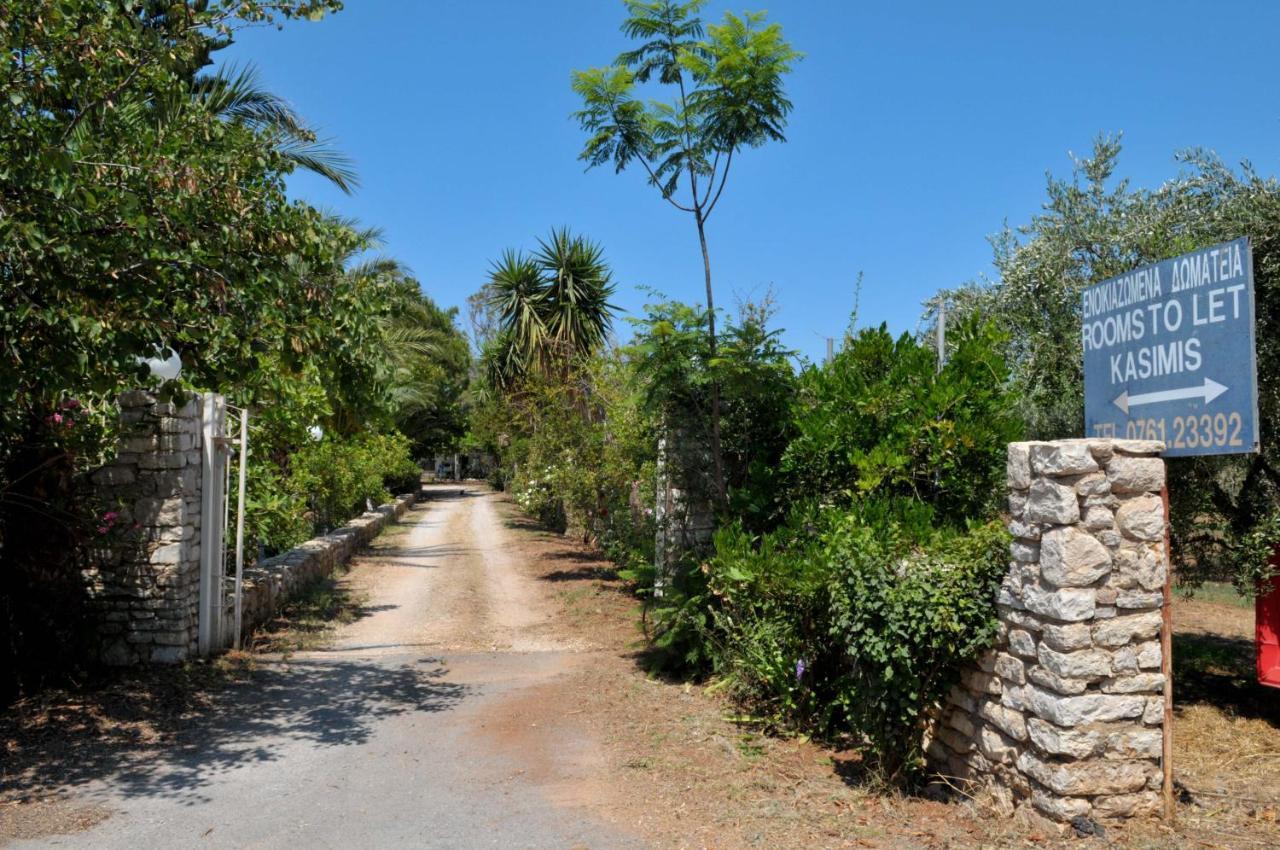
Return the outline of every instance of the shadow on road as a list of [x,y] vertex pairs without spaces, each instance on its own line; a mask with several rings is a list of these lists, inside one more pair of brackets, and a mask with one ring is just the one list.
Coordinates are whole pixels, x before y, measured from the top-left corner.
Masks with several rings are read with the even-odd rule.
[[0,750],[6,752],[0,777],[0,800],[20,799],[101,782],[115,795],[130,797],[167,797],[188,805],[205,801],[204,787],[247,764],[277,760],[296,747],[347,747],[367,742],[379,722],[394,716],[448,711],[466,695],[467,687],[450,682],[439,658],[426,658],[398,665],[324,659],[272,662],[221,688],[215,681],[192,681],[189,670],[123,678],[98,692],[64,696],[59,704],[22,707],[0,720]]
[[418,562],[425,558],[449,558],[465,555],[473,550],[466,547],[443,544],[434,546],[414,547],[389,547],[382,549],[376,548],[368,550],[364,553],[365,557],[379,563],[433,569],[438,568],[438,564],[423,564]]
[[469,488],[463,484],[454,484],[450,483],[439,485],[427,485],[422,488],[418,495],[419,504],[429,501],[439,501],[478,498],[487,494],[483,491],[474,487]]

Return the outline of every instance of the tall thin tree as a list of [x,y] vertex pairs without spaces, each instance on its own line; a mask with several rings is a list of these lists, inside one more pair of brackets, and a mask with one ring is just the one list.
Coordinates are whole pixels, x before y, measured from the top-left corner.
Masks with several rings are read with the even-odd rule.
[[[591,167],[612,163],[618,173],[634,162],[641,165],[649,181],[674,208],[694,216],[702,256],[706,291],[710,356],[715,359],[717,340],[711,260],[706,235],[706,223],[722,196],[734,156],[743,148],[785,141],[783,131],[793,104],[786,97],[782,81],[800,55],[783,37],[780,24],[766,24],[764,13],[726,14],[723,24],[704,28],[698,14],[706,0],[623,0],[628,14],[621,30],[640,46],[619,56],[611,66],[574,72],[573,87],[585,104],[574,116],[590,136],[580,156]],[[722,505],[726,497],[720,430],[720,387],[712,382],[711,426],[717,496]],[[637,95],[637,85],[654,81],[673,90],[672,100],[643,102]]]

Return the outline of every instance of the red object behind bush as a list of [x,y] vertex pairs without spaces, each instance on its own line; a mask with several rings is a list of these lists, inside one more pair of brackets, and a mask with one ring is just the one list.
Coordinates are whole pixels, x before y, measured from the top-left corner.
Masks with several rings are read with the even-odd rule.
[[[1280,576],[1274,576],[1256,599],[1256,636],[1258,681],[1263,685],[1280,688]],[[1272,559],[1273,565],[1280,566],[1280,550]]]

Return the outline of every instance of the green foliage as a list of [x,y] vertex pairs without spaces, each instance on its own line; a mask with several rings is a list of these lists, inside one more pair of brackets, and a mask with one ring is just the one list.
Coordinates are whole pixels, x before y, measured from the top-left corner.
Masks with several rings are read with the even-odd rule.
[[894,524],[867,526],[854,514],[836,520],[825,542],[823,556],[833,575],[831,637],[850,660],[837,699],[848,727],[866,738],[866,760],[886,781],[897,782],[924,767],[920,743],[928,712],[941,701],[965,664],[994,641],[997,623],[994,600],[1007,568],[1008,536],[1001,523],[993,522],[964,534],[942,533],[922,546],[905,537]]
[[514,495],[526,510],[553,529],[570,532],[619,555],[624,552],[652,552],[652,511],[633,503],[633,490],[652,494],[655,439],[644,415],[636,405],[628,367],[616,350],[575,365],[573,381],[527,380],[519,397],[508,401],[502,412],[507,445],[497,447]]
[[779,343],[780,330],[767,327],[772,314],[771,298],[760,304],[745,303],[736,320],[728,326],[715,356],[711,355],[707,334],[708,314],[698,307],[670,301],[647,305],[647,316],[632,321],[637,333],[627,350],[644,403],[653,416],[655,430],[664,422],[678,422],[687,434],[700,435],[710,432],[710,399],[713,385],[719,385],[722,416],[722,445],[728,489],[728,515],[741,519],[749,529],[759,531],[778,523],[783,508],[775,494],[781,490],[779,464],[793,431],[791,412],[798,381],[789,359],[794,355]]
[[1233,588],[1246,599],[1254,598],[1260,591],[1266,593],[1272,580],[1280,571],[1276,564],[1277,548],[1280,544],[1280,511],[1276,511],[1258,519],[1247,531],[1232,537],[1226,555],[1232,568],[1231,573]]
[[246,545],[250,554],[260,546],[268,556],[293,548],[311,537],[332,530],[366,509],[368,504],[380,505],[399,493],[415,490],[421,470],[410,458],[410,440],[399,434],[362,433],[353,437],[326,436],[318,440],[309,440],[292,451],[286,468],[251,460],[248,469]]
[[575,360],[588,356],[604,343],[612,322],[613,307],[608,300],[614,291],[610,270],[599,245],[564,229],[554,230],[532,255],[509,250],[494,265],[483,295],[498,318],[500,330],[485,350],[486,374],[492,386],[511,389],[530,374],[564,373]]
[[[689,177],[690,198],[680,208],[696,214],[700,225],[714,208],[736,151],[774,141],[784,141],[783,130],[792,107],[783,90],[783,79],[800,55],[783,38],[779,24],[764,24],[764,13],[726,14],[723,25],[707,27],[705,39],[702,22],[696,15],[703,2],[637,2],[629,0],[623,31],[641,45],[620,55],[613,66],[575,72],[572,85],[585,107],[574,116],[590,137],[580,156],[592,166],[612,163],[618,172],[638,161],[665,198],[673,202],[681,179]],[[671,102],[641,100],[635,89],[636,83],[647,83],[656,75],[658,83],[676,88]]]
[[767,327],[773,311],[770,299],[761,304],[745,303],[736,321],[728,326],[716,356],[709,363],[721,389],[722,446],[728,489],[728,513],[742,522],[749,531],[760,532],[777,525],[784,517],[785,472],[781,466],[782,458],[796,431],[791,411],[798,391],[798,379],[790,361],[795,354],[780,344],[781,329]]
[[[0,600],[5,656],[36,682],[45,670],[64,670],[80,652],[84,560],[103,510],[86,499],[81,474],[111,458],[115,440],[113,398],[120,391],[154,383],[141,359],[177,354],[183,366],[181,379],[159,389],[165,397],[212,388],[253,411],[249,526],[267,549],[284,548],[320,527],[341,523],[368,498],[382,497],[385,476],[409,477],[405,432],[419,454],[458,441],[470,355],[451,314],[439,310],[394,262],[354,262],[377,244],[376,234],[287,198],[284,180],[297,168],[309,169],[348,190],[356,184],[348,161],[324,144],[283,99],[261,89],[250,70],[201,71],[239,28],[287,18],[313,19],[342,6],[337,0],[213,0],[188,3],[16,0],[0,16],[0,39],[7,58],[0,85],[0,301],[0,536],[6,573]],[[313,448],[308,431],[318,425],[325,432],[324,448]]]
[[554,466],[534,467],[521,475],[518,483],[512,490],[513,497],[523,510],[549,529],[562,533],[567,529],[567,523],[565,501],[561,494],[559,479],[571,474],[569,470],[563,470]]
[[1280,510],[1280,449],[1275,436],[1280,420],[1280,181],[1260,176],[1247,164],[1234,171],[1209,152],[1193,149],[1176,157],[1187,170],[1155,189],[1136,188],[1116,177],[1121,146],[1117,138],[1100,137],[1090,156],[1077,161],[1070,179],[1049,177],[1044,211],[1016,230],[1007,228],[993,240],[999,281],[989,286],[970,285],[943,294],[953,314],[977,310],[992,318],[1006,334],[1004,353],[1012,369],[1012,389],[1032,439],[1052,439],[1080,435],[1083,430],[1083,384],[1080,327],[1081,290],[1087,286],[1138,266],[1243,236],[1249,237],[1254,254],[1256,327],[1261,452],[1255,455],[1170,459],[1168,463],[1173,551],[1180,582],[1189,588],[1206,579],[1231,580],[1250,594],[1267,567],[1267,552],[1249,541],[1269,532],[1268,525]]
[[[0,407],[12,432],[12,418],[47,403],[47,388],[80,396],[110,393],[143,377],[136,359],[178,350],[191,377],[213,385],[251,372],[266,339],[288,344],[307,303],[297,284],[298,270],[332,262],[335,241],[316,211],[287,202],[282,178],[296,165],[279,151],[277,132],[220,111],[223,105],[200,94],[189,72],[215,32],[269,13],[257,3],[210,3],[180,16],[151,18],[144,27],[122,6],[90,0],[26,0],[9,6],[1,32],[6,54],[23,57],[0,82],[6,108],[0,115],[0,185],[6,208],[0,223],[0,342]],[[290,15],[332,4],[269,4]]]
[[457,310],[440,308],[420,290],[417,281],[407,277],[402,282],[402,295],[391,314],[383,319],[383,343],[389,363],[389,398],[393,407],[395,428],[412,439],[414,458],[425,458],[458,446],[466,430],[464,400],[469,384],[471,360],[467,340],[456,324]]
[[603,350],[615,308],[607,301],[615,289],[601,247],[566,230],[553,230],[532,255],[508,250],[496,264],[472,311],[483,341],[481,383],[474,394],[468,442],[496,457],[495,482],[510,489],[521,507],[548,527],[580,536],[626,559],[636,546],[651,548],[639,541],[646,518],[632,506],[631,491],[648,476],[645,462],[653,456],[651,437],[635,407],[629,369],[615,350]]
[[403,481],[406,476],[415,476],[419,470],[409,457],[409,441],[401,435],[366,434],[346,439],[325,438],[300,448],[292,455],[287,490],[304,498],[312,511],[314,526],[319,529],[332,529],[366,508],[367,503],[380,504],[391,498],[386,485],[389,479]]
[[309,516],[306,495],[290,488],[290,481],[271,466],[259,463],[249,465],[246,496],[246,551],[249,558],[259,549],[268,557],[289,549],[310,538],[316,530]]
[[732,526],[716,534],[715,553],[700,569],[678,576],[676,586],[652,606],[650,661],[658,668],[696,675],[712,673],[753,716],[773,727],[798,728],[832,739],[851,737],[863,746],[864,762],[882,782],[897,783],[914,777],[923,765],[921,746],[927,716],[972,657],[992,643],[996,630],[995,596],[1006,569],[1008,537],[999,521],[961,531],[930,528],[927,507],[894,499],[859,502],[850,508],[795,514],[785,528],[757,537]]
[[1006,568],[1007,537],[998,523],[970,525],[994,515],[1004,473],[1005,443],[1021,436],[1002,352],[1002,335],[990,324],[972,316],[955,328],[949,362],[939,371],[934,352],[907,335],[895,340],[882,327],[853,334],[834,361],[794,376],[761,311],[747,309],[714,359],[703,342],[704,312],[670,303],[651,309],[631,349],[646,404],[663,415],[693,420],[712,380],[724,387],[726,455],[735,484],[728,524],[715,535],[714,554],[697,568],[678,574],[648,606],[651,665],[686,675],[715,675],[751,715],[766,723],[862,744],[866,763],[887,783],[912,779],[920,765],[923,720],[965,663],[994,638],[995,592]]
[[[589,138],[579,157],[592,167],[613,163],[616,173],[638,161],[651,183],[673,207],[693,215],[702,250],[706,295],[707,352],[713,359],[717,352],[716,311],[705,225],[724,191],[735,154],[745,147],[758,147],[770,141],[785,141],[783,134],[792,105],[785,95],[783,81],[800,55],[783,38],[779,24],[765,24],[765,13],[725,14],[724,24],[704,29],[698,14],[705,0],[623,0],[628,14],[621,29],[640,45],[620,55],[610,67],[574,72],[572,86],[584,105],[574,116]],[[717,504],[725,507],[728,484],[723,466],[720,387],[715,374],[710,374],[709,439]],[[636,86],[657,77],[657,84],[672,88],[671,100],[642,100]],[[687,196],[678,188],[687,176]]]
[[961,524],[968,518],[983,516],[993,508],[1001,488],[1006,443],[1022,435],[1007,383],[1008,371],[1001,354],[1002,338],[992,325],[972,317],[953,331],[954,347],[944,368],[938,371],[934,352],[907,335],[894,340],[884,327],[863,330],[847,339],[844,347],[827,365],[810,367],[802,374],[795,414],[796,437],[787,448],[783,461],[793,503],[815,498],[828,505],[873,495],[909,499],[931,505],[940,521]]

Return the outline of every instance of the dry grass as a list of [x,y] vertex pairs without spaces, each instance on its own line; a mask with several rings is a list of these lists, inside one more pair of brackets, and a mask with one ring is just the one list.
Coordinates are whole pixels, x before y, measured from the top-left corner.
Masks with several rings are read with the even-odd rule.
[[1280,803],[1280,690],[1265,688],[1256,683],[1253,611],[1236,600],[1214,596],[1175,600],[1174,682],[1175,686],[1174,759],[1175,781],[1180,794],[1179,831],[1199,846],[1280,848],[1280,827],[1276,826]]
[[[1252,684],[1252,611],[1235,600],[1175,602],[1177,681],[1175,732],[1175,775],[1184,792],[1174,827],[1155,819],[1106,824],[1106,835],[1083,838],[1024,809],[1013,817],[1000,815],[993,799],[956,796],[949,802],[878,792],[862,783],[857,753],[831,750],[799,738],[770,737],[731,721],[737,711],[720,695],[703,687],[648,678],[638,662],[637,604],[603,560],[560,537],[544,533],[525,533],[528,567],[556,585],[560,626],[600,646],[599,656],[542,697],[551,716],[558,712],[603,741],[617,787],[602,789],[608,802],[600,814],[666,848],[972,848],[1053,847],[1164,850],[1179,848],[1280,848],[1276,814],[1280,803],[1280,693]],[[508,525],[534,530],[511,510]]]
[[248,642],[253,652],[285,654],[320,649],[326,646],[332,641],[337,629],[366,615],[368,595],[353,588],[344,580],[348,570],[343,566],[329,576],[314,583],[293,599],[287,602],[275,616],[255,630]]

